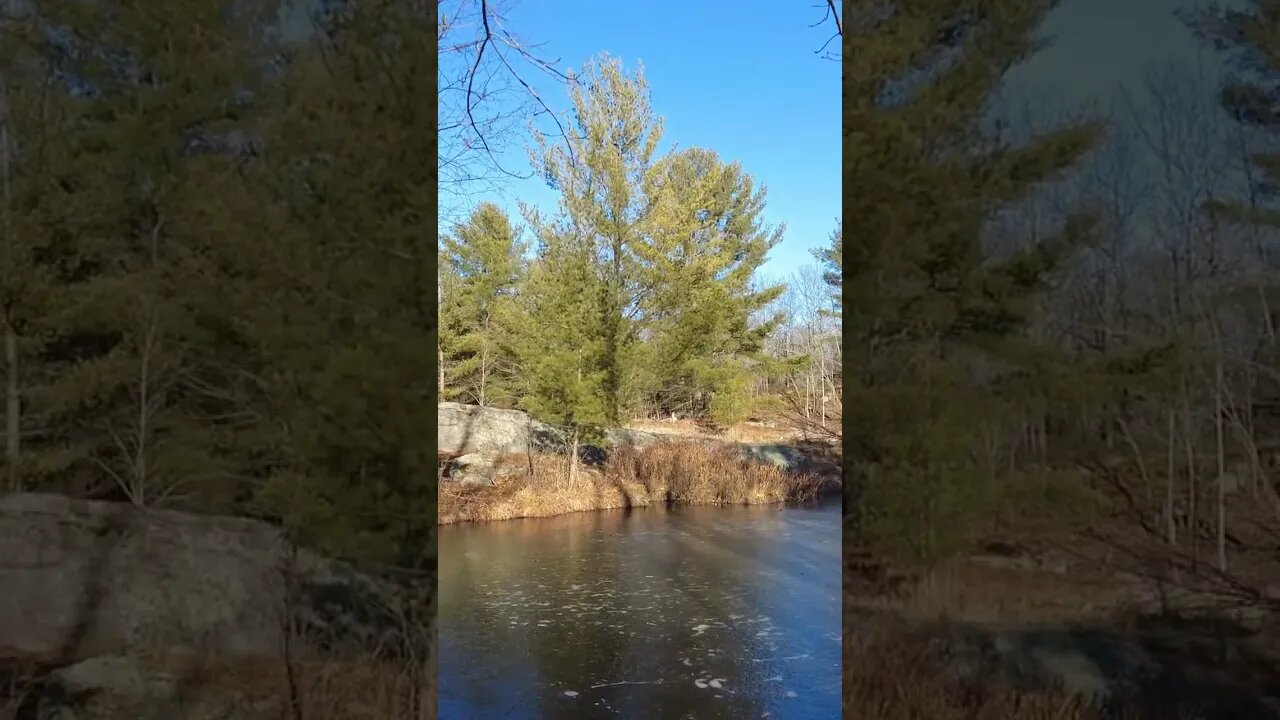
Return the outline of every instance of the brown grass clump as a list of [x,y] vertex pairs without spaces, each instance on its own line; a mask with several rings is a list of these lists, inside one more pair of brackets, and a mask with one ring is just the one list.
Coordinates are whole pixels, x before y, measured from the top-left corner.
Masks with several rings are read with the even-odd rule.
[[625,445],[612,452],[604,469],[606,476],[622,483],[639,484],[646,488],[650,496],[660,496],[672,502],[691,504],[752,504],[782,501],[813,492],[808,478],[799,478],[775,466],[758,463],[744,458],[731,448],[719,445],[711,446],[693,443],[666,443],[640,448]]
[[657,444],[645,447],[621,446],[612,450],[603,466],[579,465],[576,480],[570,483],[568,458],[558,455],[536,455],[532,457],[533,472],[529,471],[530,457],[514,456],[500,460],[501,471],[493,486],[447,483],[440,484],[439,523],[552,516],[571,512],[645,506],[663,503],[702,504],[757,504],[810,498],[820,486],[814,476],[791,474],[779,468],[747,460],[730,447],[689,442]]

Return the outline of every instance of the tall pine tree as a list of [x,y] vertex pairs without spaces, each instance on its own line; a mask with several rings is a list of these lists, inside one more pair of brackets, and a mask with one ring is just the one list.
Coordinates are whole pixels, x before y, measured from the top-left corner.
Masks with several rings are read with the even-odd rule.
[[[638,338],[639,294],[636,247],[642,240],[647,205],[644,187],[662,132],[662,121],[651,111],[647,84],[641,71],[626,75],[619,61],[604,55],[577,74],[570,92],[575,122],[563,145],[552,145],[539,135],[540,152],[536,159],[547,182],[561,193],[559,208],[566,228],[592,257],[592,267],[598,283],[598,291],[592,295],[602,346],[604,420],[616,426],[635,406],[638,395],[632,370]],[[537,236],[548,243],[564,232],[537,215],[527,217]]]
[[523,247],[510,220],[499,207],[491,203],[480,203],[465,223],[460,223],[451,234],[441,239],[442,247],[439,268],[443,302],[440,308],[441,371],[445,384],[444,397],[457,398],[483,406],[510,407],[514,400],[513,384],[517,371],[516,360],[511,353],[509,325],[513,320],[514,295],[523,271],[524,258]]
[[1033,36],[1051,3],[1016,0],[925,1],[884,7],[880,3],[858,2],[847,8],[844,65],[846,218],[851,223],[843,288],[847,362],[845,426],[859,455],[851,459],[861,471],[846,487],[855,532],[917,559],[932,559],[966,541],[991,510],[990,480],[971,459],[982,428],[998,409],[968,379],[967,359],[1019,338],[1029,318],[1028,300],[1089,228],[1083,220],[1070,222],[1063,235],[1010,258],[988,258],[983,251],[984,224],[993,211],[1024,196],[1068,168],[1097,143],[1100,128],[1091,124],[1072,125],[1034,138],[1020,146],[1008,146],[984,132],[990,103],[1005,72],[1037,49]]
[[765,358],[761,352],[764,341],[780,321],[776,316],[752,326],[749,319],[781,294],[784,286],[753,287],[752,278],[770,250],[780,242],[783,228],[765,226],[761,219],[766,193],[735,163],[724,163],[711,151],[696,148],[662,158],[645,179],[649,210],[642,242],[636,244],[644,291],[640,321],[646,336],[641,365],[644,387],[658,411],[707,417],[726,426],[742,418],[748,410],[750,384]]

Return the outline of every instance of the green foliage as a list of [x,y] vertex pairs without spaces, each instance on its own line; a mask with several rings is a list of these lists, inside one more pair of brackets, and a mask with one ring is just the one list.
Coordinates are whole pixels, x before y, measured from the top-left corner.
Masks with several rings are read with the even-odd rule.
[[602,297],[605,290],[594,270],[594,260],[590,243],[576,235],[543,234],[538,258],[529,271],[521,296],[523,316],[538,319],[521,327],[516,340],[522,367],[522,407],[547,422],[569,427],[596,428],[611,422],[605,387],[610,359],[606,351]]
[[652,169],[647,185],[650,206],[646,239],[635,248],[641,262],[642,286],[649,291],[640,306],[648,339],[643,351],[644,383],[651,401],[661,412],[679,409],[687,414],[707,414],[716,422],[731,424],[748,411],[746,392],[765,340],[779,323],[778,315],[752,327],[749,318],[781,295],[783,286],[752,287],[752,274],[781,239],[782,228],[764,228],[758,218],[764,207],[764,191],[736,164],[724,164],[710,151],[694,149],[664,157]]
[[[329,552],[425,567],[435,521],[434,378],[421,367],[436,352],[435,254],[422,228],[435,213],[434,137],[420,131],[434,115],[432,12],[380,1],[345,7],[318,20],[319,35],[300,45],[282,45],[262,32],[276,5],[178,2],[51,4],[6,25],[0,72],[11,83],[18,155],[13,230],[2,239],[18,261],[0,269],[0,289],[23,336],[23,427],[30,439],[24,463],[32,487],[219,512],[259,512],[281,519],[300,538]],[[55,25],[60,42],[46,41]]]
[[509,406],[514,403],[517,362],[511,351],[511,327],[525,320],[519,315],[514,296],[523,271],[523,248],[509,219],[495,204],[483,203],[473,211],[468,221],[459,225],[452,235],[442,238],[440,276],[442,303],[440,307],[440,342],[446,377],[446,397],[458,398],[481,405]]
[[[504,226],[493,217],[491,238],[479,234],[478,214],[446,252],[448,264],[487,269],[442,275],[445,306],[446,337],[487,337],[494,346],[510,344],[519,367],[519,404],[544,420],[585,429],[617,424],[644,405],[732,424],[750,411],[750,383],[766,361],[761,348],[779,320],[751,321],[783,292],[781,286],[755,288],[751,277],[781,237],[781,228],[765,227],[760,219],[766,194],[738,164],[724,162],[711,151],[697,148],[654,158],[663,125],[649,107],[648,88],[641,71],[627,74],[616,60],[604,56],[578,74],[571,92],[576,123],[564,147],[541,140],[539,159],[547,183],[561,192],[558,214],[549,218],[526,208],[524,214],[536,240],[536,256],[510,302],[499,302],[489,321],[500,320],[498,333],[488,332],[473,297],[506,299],[513,252]],[[503,278],[477,294],[464,279],[468,274]]]
[[855,530],[890,553],[927,563],[937,561],[981,535],[999,502],[998,485],[978,456],[983,429],[1001,423],[1012,409],[971,379],[994,372],[997,377],[1016,371],[1029,383],[1045,382],[1056,361],[1023,338],[1038,293],[1072,250],[1090,239],[1092,224],[1087,213],[1070,221],[1058,237],[1011,257],[993,258],[983,252],[983,231],[991,214],[1066,170],[1099,140],[1098,125],[1073,125],[1033,138],[1022,146],[1009,146],[984,133],[984,114],[1004,72],[1035,49],[1031,38],[1047,8],[1047,3],[925,1],[882,12],[871,3],[854,3],[848,31],[852,47],[845,56],[845,186],[850,194],[845,218],[852,223],[848,268],[841,268],[845,310],[842,321],[846,339],[846,425],[863,467],[854,483]]
[[826,247],[816,249],[811,252],[824,268],[823,279],[826,284],[833,289],[832,297],[834,310],[829,311],[829,315],[839,316],[841,305],[841,291],[843,275],[843,253],[842,230],[843,226],[842,220],[837,222],[837,226],[830,238],[830,244]]

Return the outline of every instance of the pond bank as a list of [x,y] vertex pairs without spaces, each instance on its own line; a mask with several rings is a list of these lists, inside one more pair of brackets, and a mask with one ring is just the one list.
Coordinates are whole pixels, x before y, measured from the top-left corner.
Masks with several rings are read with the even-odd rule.
[[642,447],[625,445],[613,449],[599,463],[579,463],[572,482],[569,478],[569,458],[555,454],[500,455],[487,470],[492,480],[484,483],[441,481],[439,495],[439,524],[545,517],[583,511],[643,507],[669,503],[679,505],[751,505],[810,499],[836,486],[834,478],[813,473],[800,473],[748,459],[730,448],[675,442]]

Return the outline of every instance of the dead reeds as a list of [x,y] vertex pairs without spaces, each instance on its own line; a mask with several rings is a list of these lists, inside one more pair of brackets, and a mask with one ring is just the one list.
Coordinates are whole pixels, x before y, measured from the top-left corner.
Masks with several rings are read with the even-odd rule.
[[747,459],[731,446],[693,442],[671,442],[640,447],[625,445],[612,449],[602,464],[581,466],[574,482],[568,482],[568,457],[553,454],[503,458],[497,463],[497,477],[492,485],[444,482],[440,487],[439,521],[443,523],[550,516],[579,511],[651,506],[664,503],[689,504],[756,504],[808,499],[818,494],[818,478]]

